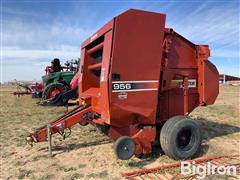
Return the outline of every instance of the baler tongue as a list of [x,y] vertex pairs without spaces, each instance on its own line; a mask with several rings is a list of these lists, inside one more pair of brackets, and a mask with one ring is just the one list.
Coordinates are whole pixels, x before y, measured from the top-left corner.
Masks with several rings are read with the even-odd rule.
[[[88,124],[87,123],[92,120],[93,115],[92,114],[92,110],[91,106],[86,106],[88,105],[84,106],[80,106],[74,109],[68,113],[60,117],[54,121],[53,121],[47,125],[41,127],[37,129],[36,130],[34,133],[32,133],[28,136],[26,138],[27,143],[31,145],[32,145],[34,141],[35,143],[40,142],[47,141],[48,132],[48,128],[51,135],[57,133],[59,133],[64,138],[68,137],[71,133],[70,127],[78,123]],[[67,131],[66,133],[65,129],[69,129],[68,133]]]

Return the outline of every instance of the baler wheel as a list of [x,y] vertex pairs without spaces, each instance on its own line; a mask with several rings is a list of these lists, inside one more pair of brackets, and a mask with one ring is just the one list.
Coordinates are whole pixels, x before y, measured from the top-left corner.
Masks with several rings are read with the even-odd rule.
[[123,136],[119,138],[118,138],[115,143],[114,146],[114,151],[117,157],[118,158],[122,160],[127,160],[131,158],[134,154],[135,150],[135,144],[133,140],[128,136]]
[[48,85],[44,88],[42,97],[44,98],[42,99],[49,99],[53,98],[58,94],[65,92],[67,89],[67,88],[64,84],[60,83],[52,83]]
[[196,154],[200,147],[201,143],[201,131],[196,121],[192,120],[189,116],[177,116],[170,118],[163,126],[160,133],[160,142],[162,149],[163,150],[165,154],[174,159],[179,160],[183,160],[188,159],[192,157]]

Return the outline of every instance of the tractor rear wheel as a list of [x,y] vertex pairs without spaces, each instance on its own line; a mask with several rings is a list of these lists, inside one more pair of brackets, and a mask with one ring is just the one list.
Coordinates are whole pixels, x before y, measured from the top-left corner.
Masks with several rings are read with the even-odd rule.
[[162,149],[166,155],[176,160],[181,160],[188,159],[192,157],[196,154],[200,147],[201,143],[201,131],[196,121],[192,120],[190,117],[186,116],[176,116],[171,118],[163,125],[163,126],[160,133],[160,142]]
[[123,137],[118,138],[114,144],[114,151],[118,159],[124,160],[128,160],[129,159],[134,155],[135,149],[135,144],[133,140],[128,136],[121,136]]
[[60,93],[66,92],[67,88],[64,84],[60,83],[51,83],[45,87],[43,91],[43,96],[42,94],[43,99],[49,99],[53,98],[58,94],[62,94]]

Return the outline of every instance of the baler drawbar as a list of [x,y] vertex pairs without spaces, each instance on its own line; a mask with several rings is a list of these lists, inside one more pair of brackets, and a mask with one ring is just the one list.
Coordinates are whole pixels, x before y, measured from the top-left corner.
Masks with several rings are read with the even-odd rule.
[[[196,121],[195,121],[188,116],[196,107],[210,105],[214,103],[217,97],[219,89],[218,84],[218,72],[216,68],[208,59],[210,55],[210,51],[207,45],[196,45],[175,32],[173,29],[165,28],[165,20],[166,16],[163,14],[130,9],[114,18],[106,24],[89,38],[81,44],[81,62],[79,70],[78,92],[79,96],[79,107],[50,123],[50,130],[51,134],[60,133],[64,138],[71,134],[65,130],[76,124],[84,125],[91,124],[98,128],[115,141],[114,146],[114,150],[117,157],[123,160],[130,159],[134,154],[138,156],[152,152],[152,146],[158,142],[165,154],[174,159],[188,159],[195,155],[199,149],[201,144],[201,131]],[[47,140],[49,128],[45,126],[38,129],[27,138],[29,143],[36,142],[42,142]]]
[[[65,129],[69,129],[72,126],[78,123],[82,124],[86,123],[85,124],[89,123],[86,121],[91,119],[90,118],[88,114],[90,113],[91,115],[91,107],[89,106],[82,106],[76,108],[70,112],[61,117],[54,121],[50,123],[51,134],[59,133],[61,135],[65,138],[66,136]],[[36,132],[30,135],[31,139],[29,139],[29,144],[32,141],[36,143],[38,142],[42,142],[47,141],[47,126],[44,126],[37,129]]]

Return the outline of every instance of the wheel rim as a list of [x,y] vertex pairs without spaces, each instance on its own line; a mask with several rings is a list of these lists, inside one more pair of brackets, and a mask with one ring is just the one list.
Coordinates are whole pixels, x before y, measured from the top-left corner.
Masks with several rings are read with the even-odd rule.
[[47,98],[49,99],[55,97],[56,95],[61,93],[62,92],[58,89],[56,88],[51,91],[49,93]]
[[177,135],[176,141],[177,145],[178,148],[183,151],[187,151],[191,149],[193,146],[195,142],[195,135],[193,129],[189,127],[185,127],[187,128],[182,129]]
[[135,149],[135,143],[130,139],[121,139],[117,145],[116,149],[117,153],[116,151],[117,154],[116,154],[119,159],[125,160],[129,159],[134,155]]

